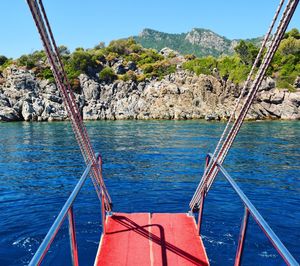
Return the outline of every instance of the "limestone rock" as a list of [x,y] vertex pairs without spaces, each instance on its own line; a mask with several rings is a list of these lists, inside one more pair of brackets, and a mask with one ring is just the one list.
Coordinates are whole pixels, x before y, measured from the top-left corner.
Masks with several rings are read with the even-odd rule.
[[0,95],[0,107],[10,107],[10,103],[9,100],[5,95],[1,94]]
[[10,122],[11,121],[17,121],[21,120],[21,119],[17,111],[14,109],[10,107],[0,107],[0,121]]
[[22,107],[22,115],[25,121],[36,120],[37,118],[37,116],[34,109],[32,105],[33,104],[26,101],[24,101]]
[[100,87],[98,83],[91,79],[89,79],[87,75],[83,74],[82,73],[79,77],[80,82],[85,100],[87,101],[92,100],[90,99],[96,100],[99,98],[100,92]]
[[219,121],[220,119],[219,115],[218,115],[215,113],[210,113],[212,114],[208,114],[205,116],[205,120],[208,121],[215,121],[215,120]]
[[13,88],[18,91],[19,90],[27,90],[34,91],[36,88],[37,83],[34,77],[32,72],[22,69],[14,67],[10,67],[12,68],[8,68],[5,76],[6,78],[6,85]]
[[42,100],[40,99],[35,99],[34,104],[33,102],[32,106],[36,114],[39,116],[41,115],[44,109],[44,104]]
[[263,80],[259,89],[259,91],[268,91],[275,88],[276,84],[275,80],[269,77],[267,77],[267,78]]
[[[228,119],[241,92],[242,84],[238,85],[222,81],[217,74],[213,76],[202,75],[198,76],[188,71],[178,70],[176,72],[166,76],[160,80],[153,78],[141,82],[116,80],[112,83],[103,83],[84,74],[79,75],[80,88],[76,90],[75,98],[84,120],[117,119],[191,119],[222,120]],[[0,84],[0,121],[22,120],[29,121],[48,121],[67,120],[67,115],[61,95],[54,84],[44,80],[37,80],[31,71],[11,67],[3,75],[4,82]],[[251,107],[246,118],[251,120],[264,119],[300,119],[300,91],[292,92],[276,89],[274,79],[266,78],[261,86],[254,103]],[[136,67],[132,61],[124,65],[122,61],[118,59],[113,67],[124,66],[125,70],[137,71]],[[242,97],[242,101],[246,98],[246,93]]]
[[170,55],[178,56],[180,55],[179,52],[176,51],[168,47],[166,47],[160,50],[160,54],[161,54],[165,57],[170,57]]

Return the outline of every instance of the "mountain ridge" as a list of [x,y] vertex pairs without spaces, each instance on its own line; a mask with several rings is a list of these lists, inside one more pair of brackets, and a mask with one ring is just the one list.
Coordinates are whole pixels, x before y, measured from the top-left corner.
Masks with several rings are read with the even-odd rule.
[[[194,28],[190,31],[185,33],[167,33],[149,28],[145,28],[136,36],[132,37],[145,48],[152,48],[158,50],[160,50],[165,47],[168,47],[181,53],[182,54],[193,54],[199,57],[202,57],[210,55],[215,56],[219,56],[223,54],[230,55],[234,54],[234,48],[238,43],[242,39],[234,39],[232,40],[224,36],[222,36],[209,29],[201,28]],[[256,44],[254,45],[259,45],[262,40],[262,37],[256,37],[258,38],[247,39],[245,40]]]

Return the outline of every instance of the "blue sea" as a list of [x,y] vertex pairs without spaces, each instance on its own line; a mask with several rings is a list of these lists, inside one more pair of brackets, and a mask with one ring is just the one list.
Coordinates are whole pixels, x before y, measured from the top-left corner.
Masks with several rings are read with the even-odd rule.
[[[86,123],[95,151],[102,153],[104,165],[104,178],[114,204],[114,211],[123,212],[188,212],[189,202],[202,175],[206,153],[213,151],[224,127],[224,123],[210,123],[202,121],[98,121]],[[50,123],[19,123],[0,123],[0,265],[27,265],[52,224],[55,218],[85,169],[80,152],[68,122]],[[298,261],[300,260],[300,122],[290,122],[271,121],[267,122],[246,122],[223,165],[244,191],[282,241]],[[243,206],[238,197],[224,178],[220,174],[206,197],[203,219],[202,235],[211,265],[233,265],[243,211]],[[91,181],[88,180],[79,194],[74,206],[80,265],[93,265],[101,233],[101,220],[100,205]],[[243,265],[284,265],[283,261],[254,221],[250,219],[247,234],[243,260]],[[63,225],[45,258],[44,265],[66,265],[71,264],[67,220]]]

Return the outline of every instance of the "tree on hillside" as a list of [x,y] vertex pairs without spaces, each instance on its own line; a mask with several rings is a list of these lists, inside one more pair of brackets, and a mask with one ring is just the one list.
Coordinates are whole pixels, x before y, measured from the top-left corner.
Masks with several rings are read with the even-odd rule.
[[4,64],[8,59],[8,58],[2,55],[0,55],[0,66]]
[[287,39],[283,39],[281,42],[279,49],[279,52],[284,55],[290,55],[288,54],[298,55],[299,57],[300,49],[300,39],[297,39],[293,37],[288,37]]
[[242,41],[239,42],[239,43],[234,49],[236,53],[237,53],[244,64],[248,65],[252,65],[254,62],[259,50],[255,45],[249,42]]
[[104,49],[105,47],[105,43],[103,42],[99,42],[99,44],[98,44],[93,48],[96,50]]
[[32,56],[28,55],[23,55],[18,59],[17,60],[17,64],[20,66],[24,66],[29,69],[32,69],[35,65],[35,61],[34,61]]
[[58,47],[58,50],[61,57],[70,55],[70,51],[66,46],[62,45]]
[[102,69],[99,74],[99,79],[106,82],[111,82],[117,78],[117,77],[114,72],[113,69],[109,67],[106,67]]
[[70,66],[75,70],[77,71],[81,71],[81,73],[86,72],[89,66],[91,67],[93,66],[92,61],[92,56],[88,53],[80,49],[77,49],[72,55],[69,61]]
[[300,39],[300,33],[298,29],[294,28],[289,31],[290,32],[285,33],[284,38],[286,39],[290,37],[292,37],[296,39]]

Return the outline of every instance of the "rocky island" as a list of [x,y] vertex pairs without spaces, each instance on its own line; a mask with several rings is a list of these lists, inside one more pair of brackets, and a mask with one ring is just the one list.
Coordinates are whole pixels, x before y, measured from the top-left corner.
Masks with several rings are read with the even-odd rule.
[[[159,52],[144,48],[132,39],[114,41],[107,48],[102,44],[90,50],[77,49],[73,54],[69,53],[65,47],[60,47],[68,76],[72,83],[76,99],[84,120],[150,119],[191,119],[226,120],[229,116],[241,91],[246,74],[253,59],[248,56],[244,58],[242,52],[237,49],[247,49],[252,53],[255,46],[244,42],[234,49],[241,54],[228,56],[200,58],[190,55],[183,55],[166,47]],[[30,56],[21,58],[16,61],[6,59],[2,65],[0,76],[0,121],[59,121],[66,120],[67,116],[62,99],[56,87],[44,54],[40,51],[33,54],[35,62]],[[254,103],[247,117],[248,120],[274,119],[300,119],[300,89],[299,66],[298,62],[298,68],[289,70],[293,73],[293,80],[289,82],[282,82],[279,75],[283,69],[274,67],[271,73],[265,78]],[[286,40],[293,37],[299,50],[299,37],[287,36]],[[299,63],[299,53],[292,50],[288,55],[295,53]],[[283,46],[279,52],[285,56],[286,51]]]

